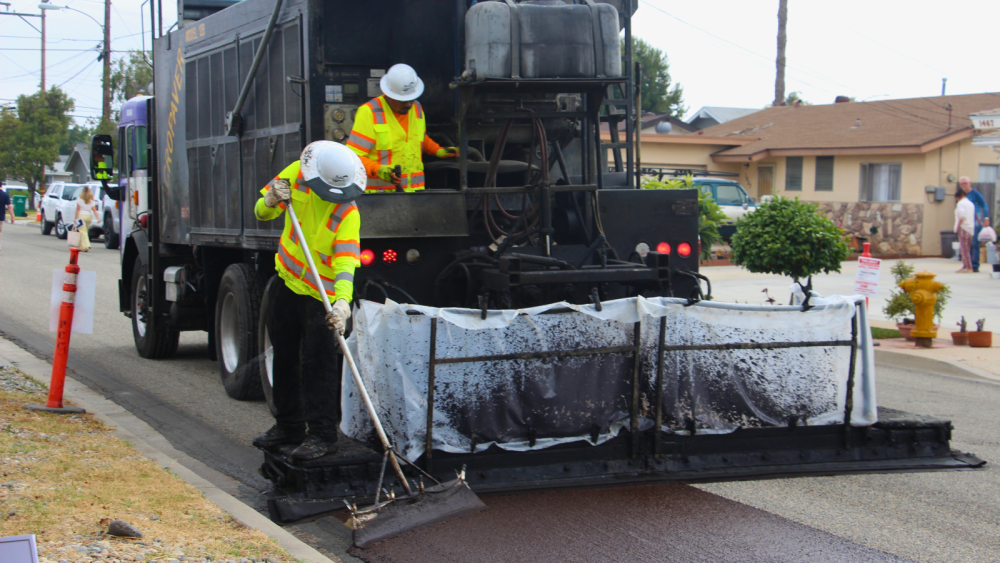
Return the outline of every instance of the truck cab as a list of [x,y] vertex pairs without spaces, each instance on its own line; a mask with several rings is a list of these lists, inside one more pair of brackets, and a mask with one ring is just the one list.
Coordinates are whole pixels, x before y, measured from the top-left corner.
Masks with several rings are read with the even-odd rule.
[[[122,198],[116,206],[106,205],[101,221],[107,237],[106,244],[107,248],[118,248],[123,235],[123,225],[132,225],[140,215],[148,210],[146,189],[149,175],[147,103],[151,96],[137,96],[125,102],[121,110],[117,133],[117,142],[119,162],[119,171],[117,183]],[[120,250],[124,260],[126,248],[123,244]]]

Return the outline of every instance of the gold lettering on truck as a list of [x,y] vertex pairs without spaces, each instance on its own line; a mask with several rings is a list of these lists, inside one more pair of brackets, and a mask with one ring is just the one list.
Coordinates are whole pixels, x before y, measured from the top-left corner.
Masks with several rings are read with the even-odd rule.
[[171,93],[169,101],[169,109],[167,123],[167,128],[166,143],[164,155],[163,180],[164,185],[169,185],[171,177],[171,167],[173,162],[175,135],[175,127],[177,120],[177,112],[179,108],[179,95],[180,91],[183,86],[184,70],[184,60],[181,48],[178,46],[177,51],[176,64],[171,89]]

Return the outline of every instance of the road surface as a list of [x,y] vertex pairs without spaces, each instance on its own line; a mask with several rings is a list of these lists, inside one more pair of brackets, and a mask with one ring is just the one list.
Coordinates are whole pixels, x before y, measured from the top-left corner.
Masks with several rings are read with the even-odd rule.
[[[1000,479],[994,469],[970,472],[850,476],[688,486],[672,485],[606,490],[590,495],[575,491],[486,498],[497,509],[483,520],[463,523],[473,528],[487,524],[491,539],[509,538],[503,550],[472,536],[473,552],[454,551],[452,561],[524,560],[530,552],[541,556],[561,538],[568,542],[555,551],[564,560],[586,561],[608,548],[622,561],[640,561],[654,554],[676,561],[802,561],[804,546],[820,546],[836,560],[873,561],[995,561],[1000,549]],[[94,334],[73,336],[69,366],[72,376],[109,397],[157,429],[177,448],[208,466],[201,475],[254,508],[265,511],[260,494],[268,485],[255,471],[262,458],[249,441],[273,422],[264,403],[231,401],[223,390],[215,363],[207,360],[207,336],[203,332],[183,333],[177,357],[153,362],[139,358],[133,346],[129,320],[118,312],[118,252],[105,249],[98,240],[91,251],[81,255],[80,267],[97,272],[98,286]],[[880,405],[954,420],[953,448],[975,453],[988,461],[1000,460],[1000,427],[993,416],[1000,401],[1000,384],[882,367],[879,371],[878,396]],[[52,269],[62,270],[69,256],[64,241],[41,235],[37,227],[6,226],[0,262],[0,333],[38,355],[50,358],[55,342],[48,330],[48,308]],[[334,517],[289,527],[307,543],[345,561],[359,561],[347,553],[348,533]],[[575,536],[547,531],[546,524],[560,522],[555,512],[583,515],[588,532]],[[419,539],[438,549],[453,530],[445,525]],[[371,561],[407,561],[391,551],[364,555]],[[658,543],[655,550],[631,549],[650,540]],[[782,550],[774,538],[783,535],[790,538]],[[811,560],[828,560],[812,553]],[[720,553],[720,544],[732,549]]]

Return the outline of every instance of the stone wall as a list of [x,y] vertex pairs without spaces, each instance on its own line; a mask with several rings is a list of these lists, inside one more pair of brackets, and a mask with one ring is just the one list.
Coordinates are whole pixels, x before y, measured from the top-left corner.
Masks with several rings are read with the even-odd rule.
[[[923,229],[923,204],[848,202],[825,202],[818,204],[819,210],[853,237],[865,237],[871,244],[872,254],[902,254],[921,255],[921,249]],[[877,234],[870,234],[871,227],[877,227]]]

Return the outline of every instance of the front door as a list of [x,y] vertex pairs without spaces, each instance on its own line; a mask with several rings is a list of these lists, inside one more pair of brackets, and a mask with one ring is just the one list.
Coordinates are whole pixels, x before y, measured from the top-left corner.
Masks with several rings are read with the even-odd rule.
[[775,169],[774,165],[758,165],[758,202],[761,197],[773,194],[774,176]]

